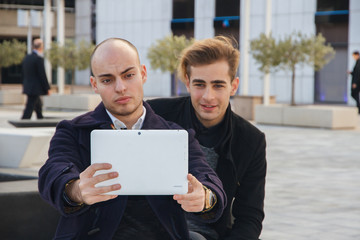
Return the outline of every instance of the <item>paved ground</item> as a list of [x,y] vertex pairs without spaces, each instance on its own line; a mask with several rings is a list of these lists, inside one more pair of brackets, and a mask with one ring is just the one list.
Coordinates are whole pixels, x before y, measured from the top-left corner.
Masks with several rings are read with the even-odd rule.
[[260,130],[265,131],[268,145],[267,149],[268,171],[265,208],[266,215],[263,232],[261,236],[264,240],[291,239],[326,239],[330,240],[355,239],[360,239],[360,130],[330,130],[318,129],[259,126]]
[[[265,208],[266,214],[263,232],[261,236],[262,240],[292,240],[325,239],[329,240],[360,239],[360,116],[359,118],[359,128],[352,130],[332,130],[309,128],[279,127],[262,125],[258,126],[266,135],[268,145],[267,149],[268,171]],[[12,127],[6,120],[20,118],[23,106],[0,106],[0,127]],[[59,112],[45,112],[44,116],[60,116],[69,113]]]

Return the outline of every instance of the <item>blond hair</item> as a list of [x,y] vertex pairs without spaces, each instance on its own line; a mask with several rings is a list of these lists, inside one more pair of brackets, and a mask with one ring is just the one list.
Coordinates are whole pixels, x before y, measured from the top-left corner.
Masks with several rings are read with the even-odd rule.
[[239,63],[240,53],[238,49],[233,46],[233,42],[237,42],[236,41],[224,36],[215,36],[217,37],[201,40],[195,41],[192,45],[184,49],[182,52],[178,69],[178,75],[181,80],[186,84],[187,75],[190,79],[191,71],[191,66],[198,66],[211,64],[215,62],[223,60],[227,61],[229,68],[229,74],[231,81],[235,78],[237,71]]

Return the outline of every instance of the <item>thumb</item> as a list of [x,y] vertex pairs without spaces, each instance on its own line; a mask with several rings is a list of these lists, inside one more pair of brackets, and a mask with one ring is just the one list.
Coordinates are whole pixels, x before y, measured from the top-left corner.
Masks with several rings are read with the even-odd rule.
[[[193,186],[191,187],[193,191],[194,190],[197,189],[202,188],[202,183],[199,182],[192,174],[188,174],[187,179],[188,177],[189,183],[189,185]],[[190,186],[189,189],[190,191]]]

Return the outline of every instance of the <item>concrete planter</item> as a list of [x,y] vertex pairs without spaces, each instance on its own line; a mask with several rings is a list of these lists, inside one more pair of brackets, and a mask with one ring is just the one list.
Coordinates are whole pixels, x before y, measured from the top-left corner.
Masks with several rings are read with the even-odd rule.
[[24,104],[26,100],[26,96],[23,94],[22,94],[21,90],[13,89],[9,90],[0,90],[0,105],[17,104]]
[[344,106],[320,105],[315,105],[293,106],[276,104],[274,105],[257,105],[255,108],[255,122],[262,124],[284,125],[289,126],[312,127],[335,129],[349,129],[356,128],[358,115],[357,108]]
[[65,110],[82,110],[87,111],[92,110],[101,102],[101,98],[100,95],[96,94],[82,94],[62,95],[58,95],[54,94],[49,96],[44,96],[44,108],[48,109]]
[[11,168],[26,168],[43,165],[48,157],[49,142],[54,133],[55,129],[53,128],[40,128],[21,129],[13,128],[0,128],[0,167]]
[[[231,98],[231,102],[232,110],[237,114],[247,120],[254,120],[255,118],[255,106],[263,103],[263,96],[245,96],[237,95]],[[271,104],[275,104],[276,100],[276,96],[270,96],[270,102]]]

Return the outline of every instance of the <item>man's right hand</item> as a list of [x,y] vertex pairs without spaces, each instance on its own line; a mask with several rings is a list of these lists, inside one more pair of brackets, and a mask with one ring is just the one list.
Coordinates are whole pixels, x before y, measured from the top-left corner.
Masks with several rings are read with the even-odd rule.
[[355,89],[357,88],[357,86],[354,82],[354,84],[352,84],[352,88]]
[[70,199],[75,202],[80,203],[84,203],[90,205],[100,202],[105,201],[116,198],[119,195],[105,195],[105,193],[121,189],[121,184],[115,184],[110,186],[102,187],[95,187],[95,185],[101,182],[118,177],[118,172],[113,172],[102,174],[95,176],[96,171],[103,170],[108,170],[112,168],[111,164],[105,163],[97,163],[91,165],[80,174],[80,179],[75,180],[66,187],[65,192]]

